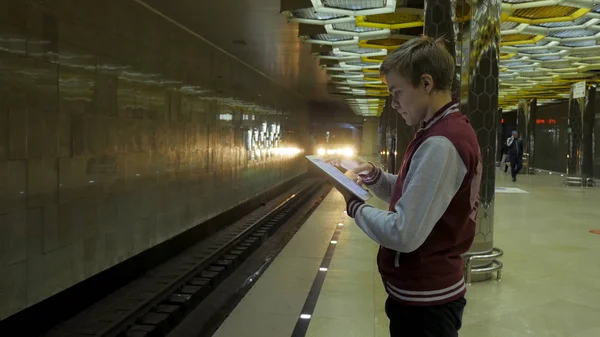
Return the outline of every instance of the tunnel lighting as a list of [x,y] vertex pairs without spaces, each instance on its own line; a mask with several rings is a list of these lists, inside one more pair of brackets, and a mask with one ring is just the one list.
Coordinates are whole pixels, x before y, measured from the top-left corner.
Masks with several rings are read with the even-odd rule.
[[329,148],[331,149],[320,148],[317,150],[317,154],[322,156],[325,155],[339,155],[347,157],[352,157],[355,153],[354,149],[350,148],[351,147],[347,147],[345,148]]
[[303,150],[298,148],[291,147],[289,148],[273,148],[272,150],[274,154],[279,155],[296,155],[302,152],[303,152]]
[[343,155],[349,157],[353,156],[354,154],[354,150],[351,148],[347,148],[343,149]]

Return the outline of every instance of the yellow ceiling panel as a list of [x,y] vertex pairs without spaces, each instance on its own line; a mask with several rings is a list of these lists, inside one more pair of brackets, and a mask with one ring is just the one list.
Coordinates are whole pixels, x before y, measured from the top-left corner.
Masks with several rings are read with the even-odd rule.
[[370,15],[364,17],[364,21],[367,22],[377,23],[384,24],[392,25],[393,24],[415,22],[423,22],[423,17],[420,15],[408,13],[387,13],[389,14]]
[[535,35],[517,34],[509,34],[511,35],[506,35],[502,36],[501,42],[510,42],[528,40],[532,39],[536,36]]
[[363,48],[373,48],[382,49],[393,50],[399,47],[400,45],[406,41],[407,40],[399,39],[389,38],[387,39],[383,39],[371,40],[361,41],[359,42],[359,46]]
[[361,57],[361,61],[364,62],[382,63],[386,56],[373,56],[369,57]]
[[532,8],[518,9],[513,12],[512,15],[514,17],[530,19],[544,19],[560,17],[567,17],[575,13],[579,8],[564,6],[557,5],[555,6],[548,6]]
[[[563,6],[547,6],[541,7],[515,10],[509,17],[503,17],[503,21],[507,21],[530,24],[541,24],[555,22],[566,22],[573,21],[590,12],[590,9],[584,8],[579,8]],[[558,15],[560,14],[566,14],[564,15]]]
[[507,35],[502,36],[501,46],[512,46],[528,44],[535,44],[543,39],[545,37],[542,35],[535,35],[515,34]]
[[396,13],[381,14],[377,15],[361,16],[356,16],[356,25],[362,27],[366,27],[386,29],[402,29],[418,27],[422,27],[424,24],[422,14],[409,13],[403,12],[394,12]]

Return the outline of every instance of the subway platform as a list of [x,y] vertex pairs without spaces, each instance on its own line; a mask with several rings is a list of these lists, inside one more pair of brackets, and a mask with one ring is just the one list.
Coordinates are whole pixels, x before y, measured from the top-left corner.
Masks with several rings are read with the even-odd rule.
[[[464,337],[553,336],[600,337],[600,236],[589,232],[599,229],[600,207],[600,188],[567,188],[562,185],[564,178],[554,175],[521,175],[517,183],[511,183],[509,175],[497,170],[495,216],[495,244],[504,250],[502,280],[473,283],[468,287],[467,306],[460,335]],[[334,189],[317,209],[225,321],[214,336],[275,337],[293,336],[328,337],[342,336],[379,337],[388,336],[388,321],[384,311],[385,294],[377,271],[375,259],[378,247],[344,213],[344,200]],[[176,329],[171,335],[182,336]]]

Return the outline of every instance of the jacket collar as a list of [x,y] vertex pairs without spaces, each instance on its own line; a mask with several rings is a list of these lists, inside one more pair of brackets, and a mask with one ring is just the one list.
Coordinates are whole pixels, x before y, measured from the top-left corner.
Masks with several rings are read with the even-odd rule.
[[458,111],[459,102],[456,99],[451,101],[438,110],[430,120],[422,121],[420,126],[420,130],[428,129],[430,127],[438,121],[448,115],[454,112]]

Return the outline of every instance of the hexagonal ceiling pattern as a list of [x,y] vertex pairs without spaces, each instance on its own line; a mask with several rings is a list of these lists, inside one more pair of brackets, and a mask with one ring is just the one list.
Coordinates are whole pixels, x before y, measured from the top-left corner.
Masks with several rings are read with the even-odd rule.
[[[506,111],[516,108],[519,99],[537,98],[540,105],[569,98],[571,85],[575,82],[584,81],[588,83],[598,82],[600,77],[600,6],[596,0],[504,0],[502,6],[500,81],[499,103]],[[328,72],[332,86],[330,94],[343,96],[357,114],[365,116],[380,116],[388,92],[378,75],[380,64],[387,53],[409,39],[422,34],[424,13],[422,8],[404,8],[394,0],[282,0],[282,11],[290,21],[300,24],[299,35],[300,41],[313,44],[312,52],[320,61],[322,69]]]

